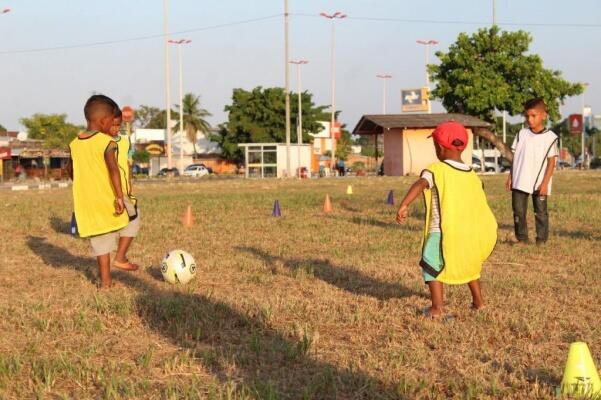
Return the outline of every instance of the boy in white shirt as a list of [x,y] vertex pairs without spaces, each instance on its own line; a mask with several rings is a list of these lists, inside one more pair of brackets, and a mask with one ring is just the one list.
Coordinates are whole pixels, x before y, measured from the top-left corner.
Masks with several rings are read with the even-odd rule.
[[547,109],[544,100],[537,98],[527,101],[524,105],[524,114],[528,127],[519,131],[514,140],[512,147],[514,157],[511,170],[506,183],[506,189],[512,191],[512,203],[516,241],[528,243],[528,231],[526,217],[529,195],[532,195],[535,216],[536,236],[536,245],[544,244],[548,238],[548,226],[547,197],[551,194],[552,178],[558,153],[557,148],[558,136],[553,132],[545,128],[547,116]]

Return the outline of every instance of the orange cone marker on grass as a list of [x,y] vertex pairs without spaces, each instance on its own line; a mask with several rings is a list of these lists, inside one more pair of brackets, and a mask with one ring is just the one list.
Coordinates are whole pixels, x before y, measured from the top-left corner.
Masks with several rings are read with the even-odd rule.
[[323,208],[324,213],[328,213],[332,212],[332,208],[331,201],[329,195],[330,194],[326,194],[324,201]]
[[185,228],[186,227],[191,227],[193,224],[193,216],[192,212],[191,205],[188,205],[183,217],[182,222]]

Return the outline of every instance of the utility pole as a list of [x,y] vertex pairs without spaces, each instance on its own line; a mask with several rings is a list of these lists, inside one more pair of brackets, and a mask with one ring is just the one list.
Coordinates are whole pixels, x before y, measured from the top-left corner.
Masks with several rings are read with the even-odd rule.
[[375,76],[382,80],[382,114],[386,114],[386,83],[388,79],[392,78],[392,76],[388,74],[379,74]]
[[496,0],[492,0],[492,20],[493,26],[496,26]]
[[183,101],[183,72],[182,65],[181,46],[184,44],[188,44],[192,42],[188,39],[181,39],[179,40],[169,40],[169,43],[177,45],[178,53],[179,84],[179,124],[180,142],[179,146],[180,166],[180,174],[183,174],[184,168],[183,153],[184,135],[183,114],[184,116]]
[[[169,39],[168,16],[168,0],[163,0],[163,17],[164,39],[164,46],[165,90],[166,114],[166,140],[167,144],[165,150],[167,154],[167,160],[168,168],[172,169],[171,141],[171,129],[170,125],[171,119],[171,111],[170,76],[169,51],[169,45],[168,41]],[[160,162],[159,164],[159,170],[160,168]]]
[[285,116],[286,122],[285,120],[286,150],[286,172],[289,177],[291,173],[290,156],[290,137],[291,133],[290,114],[290,105],[289,82],[289,47],[288,24],[289,17],[288,8],[288,0],[284,0],[285,38]]
[[583,83],[583,91],[581,97],[582,105],[581,109],[582,117],[582,121],[581,146],[581,169],[585,169],[586,165],[585,164],[585,142],[586,136],[584,119],[585,105],[585,91],[586,89],[589,85],[589,83]]
[[[428,94],[429,96],[430,86],[430,82],[428,70],[429,56],[429,50],[431,45],[435,45],[439,43],[437,40],[416,40],[417,43],[425,46],[425,66],[426,82],[426,86]],[[431,104],[429,98],[428,100],[428,114],[432,113],[431,112]]]
[[301,146],[303,142],[302,135],[302,110],[301,87],[301,65],[305,65],[309,62],[305,60],[300,60],[296,61],[292,60],[289,63],[297,65],[297,80],[298,102],[298,110],[297,133],[297,157],[298,175],[299,179],[301,176],[300,172],[301,162]]
[[336,70],[335,65],[335,19],[343,19],[347,17],[347,15],[339,11],[332,14],[328,14],[324,12],[320,13],[320,15],[331,20],[331,109],[330,132],[332,143],[332,147],[331,168],[335,170],[336,162],[336,138],[334,133],[334,129],[336,121],[336,116],[335,118],[336,110],[335,98],[336,88],[336,78],[335,74]]

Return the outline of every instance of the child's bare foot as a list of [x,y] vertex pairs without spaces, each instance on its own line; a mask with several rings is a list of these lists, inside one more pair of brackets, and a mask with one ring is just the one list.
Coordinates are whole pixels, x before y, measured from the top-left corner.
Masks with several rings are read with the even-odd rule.
[[436,320],[443,322],[449,322],[453,320],[454,319],[453,315],[449,314],[444,314],[443,310],[438,308],[429,307],[422,309],[422,315],[427,318],[429,319]]
[[473,302],[470,307],[470,308],[472,311],[476,311],[481,310],[484,306],[484,304],[482,303],[477,303]]
[[138,269],[139,267],[137,264],[131,263],[126,259],[123,261],[119,261],[115,259],[113,262],[113,266],[116,268],[128,271],[134,271]]

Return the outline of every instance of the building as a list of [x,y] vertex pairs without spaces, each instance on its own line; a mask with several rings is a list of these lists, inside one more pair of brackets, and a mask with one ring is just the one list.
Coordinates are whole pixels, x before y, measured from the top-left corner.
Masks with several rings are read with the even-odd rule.
[[287,148],[286,144],[278,143],[244,143],[237,145],[244,149],[245,159],[245,174],[246,178],[262,178],[275,177],[279,178],[289,176],[298,176],[299,168],[304,168],[307,173],[310,169],[312,159],[312,146],[309,144],[290,144],[290,168],[292,173],[288,172],[286,159],[287,153]]
[[[192,143],[185,134],[181,135],[179,131],[174,131],[172,134],[172,165],[182,171],[187,166],[194,163],[202,163],[206,166],[212,168],[215,173],[234,173],[236,170],[236,165],[224,159],[221,155],[221,150],[218,143],[212,141],[203,133],[197,131],[196,138],[196,143]],[[166,144],[166,129],[145,129],[139,128],[134,130],[131,137],[132,143],[135,147],[136,151],[146,151],[151,155],[151,159],[149,163],[149,171],[150,175],[155,175],[163,168],[167,167]],[[183,157],[180,158],[180,149],[183,150]]]
[[384,174],[394,176],[417,175],[430,164],[437,160],[432,140],[429,136],[440,122],[455,121],[464,125],[468,132],[468,144],[462,155],[462,159],[466,164],[471,165],[472,161],[473,137],[472,130],[476,128],[488,128],[489,124],[475,117],[459,114],[438,113],[440,114],[402,114],[364,115],[353,130],[353,135],[365,135],[374,136],[374,140],[378,141],[378,136],[383,135],[384,151]]

